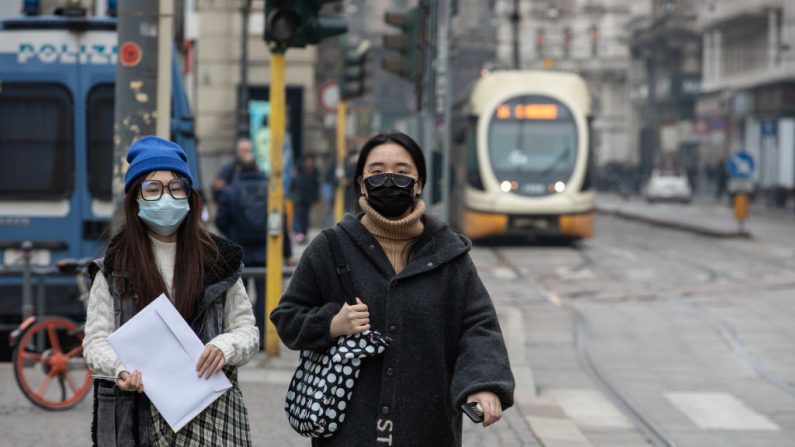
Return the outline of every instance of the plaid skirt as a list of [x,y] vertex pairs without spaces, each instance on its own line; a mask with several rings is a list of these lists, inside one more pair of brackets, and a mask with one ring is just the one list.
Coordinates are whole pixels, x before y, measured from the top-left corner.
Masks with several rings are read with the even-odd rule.
[[248,447],[252,446],[247,410],[243,401],[241,392],[237,383],[237,368],[229,367],[224,367],[224,371],[234,386],[227,391],[179,431],[175,433],[154,406],[150,404],[150,409],[152,417],[152,430],[153,446],[160,447]]

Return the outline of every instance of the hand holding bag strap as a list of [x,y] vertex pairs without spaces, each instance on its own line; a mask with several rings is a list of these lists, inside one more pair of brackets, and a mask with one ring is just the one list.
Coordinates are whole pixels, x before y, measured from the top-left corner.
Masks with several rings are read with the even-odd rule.
[[329,242],[336,267],[336,271],[340,278],[345,295],[346,302],[351,305],[356,304],[356,295],[353,288],[353,283],[350,268],[343,254],[338,240],[335,233],[331,227],[321,232],[325,235]]

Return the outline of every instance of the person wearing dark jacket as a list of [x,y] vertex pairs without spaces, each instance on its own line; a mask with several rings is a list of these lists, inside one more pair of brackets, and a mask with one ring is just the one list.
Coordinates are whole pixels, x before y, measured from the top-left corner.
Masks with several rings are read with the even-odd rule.
[[[244,256],[243,261],[246,267],[266,267],[267,209],[268,187],[269,182],[265,173],[260,171],[254,157],[250,154],[241,158],[239,162],[239,170],[233,182],[222,191],[218,199],[218,208],[215,221],[217,227],[225,236],[242,247]],[[254,309],[260,340],[264,340],[265,290],[265,282],[261,277],[255,280],[256,298]],[[295,264],[292,257],[292,246],[287,229],[286,219],[283,219],[283,257],[286,265],[291,266]]]
[[[239,171],[235,180],[221,192],[218,201],[218,207],[215,220],[216,227],[228,238],[242,246],[244,251],[244,262],[246,266],[264,266],[266,262],[265,250],[266,244],[266,232],[268,181],[267,175],[259,169],[253,156],[249,155],[241,160],[239,164]],[[284,218],[283,239],[283,257],[288,265],[292,265],[292,246],[289,239],[286,222]],[[248,194],[258,196],[265,195],[261,199],[257,196],[253,200],[241,201],[244,191]],[[255,224],[259,218],[263,219],[260,226]],[[255,226],[259,228],[250,228]]]
[[292,180],[289,188],[291,196],[294,202],[294,210],[293,229],[295,233],[295,240],[298,244],[305,242],[309,226],[309,216],[310,210],[313,204],[318,201],[320,192],[320,175],[315,163],[314,155],[308,154],[303,157],[295,175]]
[[372,137],[361,149],[353,181],[363,213],[355,216],[349,214],[333,229],[349,266],[358,305],[342,304],[345,296],[326,236],[321,233],[306,248],[286,291],[270,316],[283,342],[293,350],[327,351],[339,337],[373,329],[393,339],[384,354],[364,360],[343,423],[332,437],[313,440],[313,446],[461,446],[462,424],[461,404],[478,401],[485,414],[484,427],[494,423],[513,402],[514,381],[498,320],[491,300],[468,253],[472,242],[425,212],[425,203],[418,199],[427,174],[421,148],[408,136],[396,131]]

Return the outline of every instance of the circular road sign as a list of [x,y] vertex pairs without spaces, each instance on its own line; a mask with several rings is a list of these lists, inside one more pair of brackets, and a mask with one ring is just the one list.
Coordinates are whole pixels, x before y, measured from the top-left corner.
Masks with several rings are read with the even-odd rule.
[[319,102],[322,109],[330,113],[336,113],[340,99],[340,95],[338,83],[335,81],[329,81],[322,85],[319,91]]
[[120,47],[119,52],[119,59],[121,64],[126,67],[131,67],[135,66],[139,64],[142,58],[142,51],[140,46],[136,43],[131,41],[128,41],[123,43]]
[[727,161],[727,170],[730,177],[737,179],[750,179],[753,173],[755,165],[753,156],[749,153],[744,151],[740,151],[734,153]]

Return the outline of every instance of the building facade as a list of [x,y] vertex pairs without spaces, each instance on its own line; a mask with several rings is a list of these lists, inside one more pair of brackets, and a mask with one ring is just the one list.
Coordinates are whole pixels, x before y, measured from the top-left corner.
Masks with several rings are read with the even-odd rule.
[[594,114],[593,133],[597,163],[602,166],[611,163],[634,163],[635,153],[629,130],[631,106],[627,86],[630,62],[628,40],[628,25],[636,16],[646,14],[646,2],[607,0],[496,0],[497,31],[497,61],[500,66],[524,69],[554,69],[579,73],[585,78],[591,90]]
[[[242,0],[193,0],[193,17],[187,17],[186,36],[194,47],[187,81],[195,113],[196,129],[203,179],[208,184],[221,166],[233,159],[234,147],[238,138],[245,135],[257,141],[258,130],[263,124],[263,116],[268,114],[268,97],[270,82],[270,53],[264,40],[264,0],[252,0],[247,35],[243,36]],[[315,77],[316,47],[310,46],[302,49],[292,48],[287,52],[285,67],[287,114],[287,131],[290,135],[294,157],[303,153],[324,150],[328,143],[324,137],[322,124],[318,114],[318,88]],[[242,37],[248,42],[247,85],[241,87]],[[242,91],[248,99],[242,105],[240,101]],[[241,122],[241,116],[246,116],[247,125]],[[246,114],[239,113],[242,106]]]
[[635,23],[631,40],[633,74],[630,89],[634,108],[639,118],[634,137],[637,144],[639,182],[645,181],[654,169],[675,170],[688,176],[695,190],[702,188],[702,174],[708,161],[700,157],[697,134],[694,128],[695,106],[701,83],[701,40],[696,27],[696,0],[653,0],[648,18]]
[[712,0],[699,2],[697,23],[703,42],[703,69],[704,77],[697,107],[697,127],[702,130],[702,151],[721,165],[734,152],[744,150],[752,154],[756,163],[753,179],[759,197],[770,205],[780,207],[791,206],[795,200],[795,2],[788,0]]

